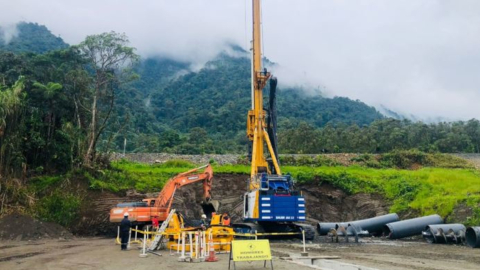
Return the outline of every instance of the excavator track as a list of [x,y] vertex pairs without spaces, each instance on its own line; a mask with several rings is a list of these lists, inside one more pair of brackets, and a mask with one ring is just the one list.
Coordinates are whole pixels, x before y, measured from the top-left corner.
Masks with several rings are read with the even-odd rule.
[[305,231],[305,239],[308,240],[314,240],[316,232],[314,226],[308,224],[300,223],[294,223],[294,225],[301,229]]
[[243,234],[252,233],[261,233],[265,232],[263,228],[259,224],[253,223],[236,223],[232,225],[234,229],[235,233]]

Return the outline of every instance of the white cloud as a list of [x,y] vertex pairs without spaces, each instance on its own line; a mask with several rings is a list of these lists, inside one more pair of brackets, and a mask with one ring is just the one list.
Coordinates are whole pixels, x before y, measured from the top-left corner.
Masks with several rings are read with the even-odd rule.
[[[407,115],[412,114],[425,119],[442,117],[454,120],[480,117],[480,49],[480,1],[470,0],[386,0],[264,0],[263,7],[265,51],[267,57],[282,65],[276,70],[279,84],[302,85],[322,90],[330,95],[339,95],[361,100],[372,105],[383,105],[393,110]],[[42,23],[71,44],[79,43],[86,35],[113,30],[126,33],[141,54],[168,56],[200,65],[216,54],[230,41],[247,47],[250,36],[251,0],[146,0],[142,1],[112,0],[91,0],[75,1],[49,0],[40,1],[28,0],[1,0],[0,24],[10,23],[22,20]]]
[[8,23],[0,26],[0,41],[1,41],[5,44],[9,44],[12,38],[17,37],[19,33],[18,34],[17,24],[15,23]]

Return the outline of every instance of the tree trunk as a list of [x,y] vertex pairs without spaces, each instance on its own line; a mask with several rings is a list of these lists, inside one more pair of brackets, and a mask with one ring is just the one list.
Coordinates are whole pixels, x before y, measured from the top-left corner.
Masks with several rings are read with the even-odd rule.
[[90,128],[90,134],[86,137],[90,139],[88,148],[84,158],[84,165],[89,166],[91,166],[91,164],[94,158],[94,149],[96,137],[96,122],[97,102],[97,93],[96,93],[93,98],[92,109],[92,116]]

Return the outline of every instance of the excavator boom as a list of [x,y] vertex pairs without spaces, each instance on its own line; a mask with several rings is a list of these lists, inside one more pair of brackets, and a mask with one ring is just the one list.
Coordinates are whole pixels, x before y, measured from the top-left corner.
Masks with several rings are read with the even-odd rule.
[[[155,198],[144,199],[143,202],[127,203],[120,204],[115,208],[111,209],[110,214],[110,222],[116,223],[121,221],[125,212],[129,212],[129,219],[135,223],[151,223],[152,217],[157,216],[160,222],[166,219],[171,208],[176,190],[181,187],[199,182],[203,182],[203,199],[201,205],[206,215],[209,216],[218,209],[219,202],[212,199],[212,194],[211,192],[213,176],[213,170],[210,164],[181,173],[168,180],[164,187],[157,197]],[[203,169],[203,172],[199,173],[197,172]]]

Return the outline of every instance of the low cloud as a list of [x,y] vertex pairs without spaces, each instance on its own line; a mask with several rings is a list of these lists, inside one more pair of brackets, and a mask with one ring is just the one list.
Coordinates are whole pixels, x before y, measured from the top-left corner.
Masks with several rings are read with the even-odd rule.
[[9,44],[12,39],[18,36],[19,32],[18,31],[17,24],[15,23],[8,23],[4,25],[1,25],[0,30],[0,41],[3,41],[4,44]]
[[[265,55],[279,65],[274,69],[281,85],[288,86],[298,85],[333,96],[345,96],[363,101],[371,105],[382,106],[405,115],[414,115],[421,119],[467,119],[480,116],[480,75],[480,15],[480,1],[470,0],[406,0],[360,0],[356,1],[346,0],[263,0],[263,22]],[[0,24],[31,21],[46,25],[54,34],[59,35],[71,44],[80,43],[86,35],[110,31],[125,32],[143,57],[157,55],[194,63],[197,68],[223,50],[227,44],[238,44],[247,50],[251,34],[251,0],[158,0],[130,1],[126,0],[78,1],[44,0],[3,1],[0,11]]]

